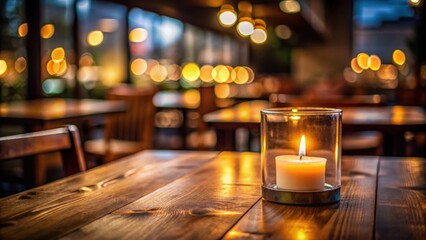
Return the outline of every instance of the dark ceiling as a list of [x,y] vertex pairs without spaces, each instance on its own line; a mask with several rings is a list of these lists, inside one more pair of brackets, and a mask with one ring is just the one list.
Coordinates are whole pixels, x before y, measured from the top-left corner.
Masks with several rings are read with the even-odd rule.
[[[218,23],[217,14],[222,4],[232,4],[236,9],[239,1],[235,0],[157,0],[153,1],[139,0],[112,0],[115,2],[122,3],[130,8],[137,7],[163,15],[175,18],[194,25],[205,28],[226,33],[235,34],[235,30],[231,28],[224,28]],[[277,25],[284,24],[290,27],[296,34],[300,40],[317,41],[322,40],[325,33],[324,24],[321,19],[315,18],[313,10],[303,1],[299,0],[302,7],[302,12],[294,14],[288,14],[281,11],[279,7],[280,0],[252,0],[253,8],[253,18],[261,18],[265,20],[269,29]]]

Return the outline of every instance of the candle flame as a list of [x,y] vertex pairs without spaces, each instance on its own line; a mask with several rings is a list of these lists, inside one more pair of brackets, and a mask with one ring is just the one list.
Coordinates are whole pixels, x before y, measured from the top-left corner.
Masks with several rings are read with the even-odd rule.
[[300,141],[299,152],[299,156],[301,157],[306,155],[306,148],[305,137],[303,134]]

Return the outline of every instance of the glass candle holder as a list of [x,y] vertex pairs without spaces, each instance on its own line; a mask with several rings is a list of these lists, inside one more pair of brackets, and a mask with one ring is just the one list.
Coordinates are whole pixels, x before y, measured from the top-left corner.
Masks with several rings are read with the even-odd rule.
[[334,203],[340,201],[341,171],[341,134],[342,110],[329,108],[281,108],[261,110],[261,150],[262,172],[262,197],[266,200],[279,203],[303,205]]

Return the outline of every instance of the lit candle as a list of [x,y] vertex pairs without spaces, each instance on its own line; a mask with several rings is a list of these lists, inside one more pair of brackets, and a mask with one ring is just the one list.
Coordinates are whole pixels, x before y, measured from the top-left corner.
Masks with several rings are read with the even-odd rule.
[[305,138],[303,134],[300,142],[299,155],[281,155],[276,157],[276,183],[278,188],[282,189],[300,191],[306,191],[321,190],[324,188],[325,178],[325,170],[326,158],[306,156],[306,147]]

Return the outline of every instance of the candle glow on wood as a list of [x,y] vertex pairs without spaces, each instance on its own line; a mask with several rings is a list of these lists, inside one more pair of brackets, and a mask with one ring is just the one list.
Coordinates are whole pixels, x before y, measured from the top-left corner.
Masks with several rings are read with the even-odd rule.
[[276,157],[276,184],[278,188],[283,189],[297,191],[315,191],[324,189],[325,177],[325,172],[326,158],[306,156],[306,141],[304,135],[301,138],[299,149],[299,155],[281,155]]

